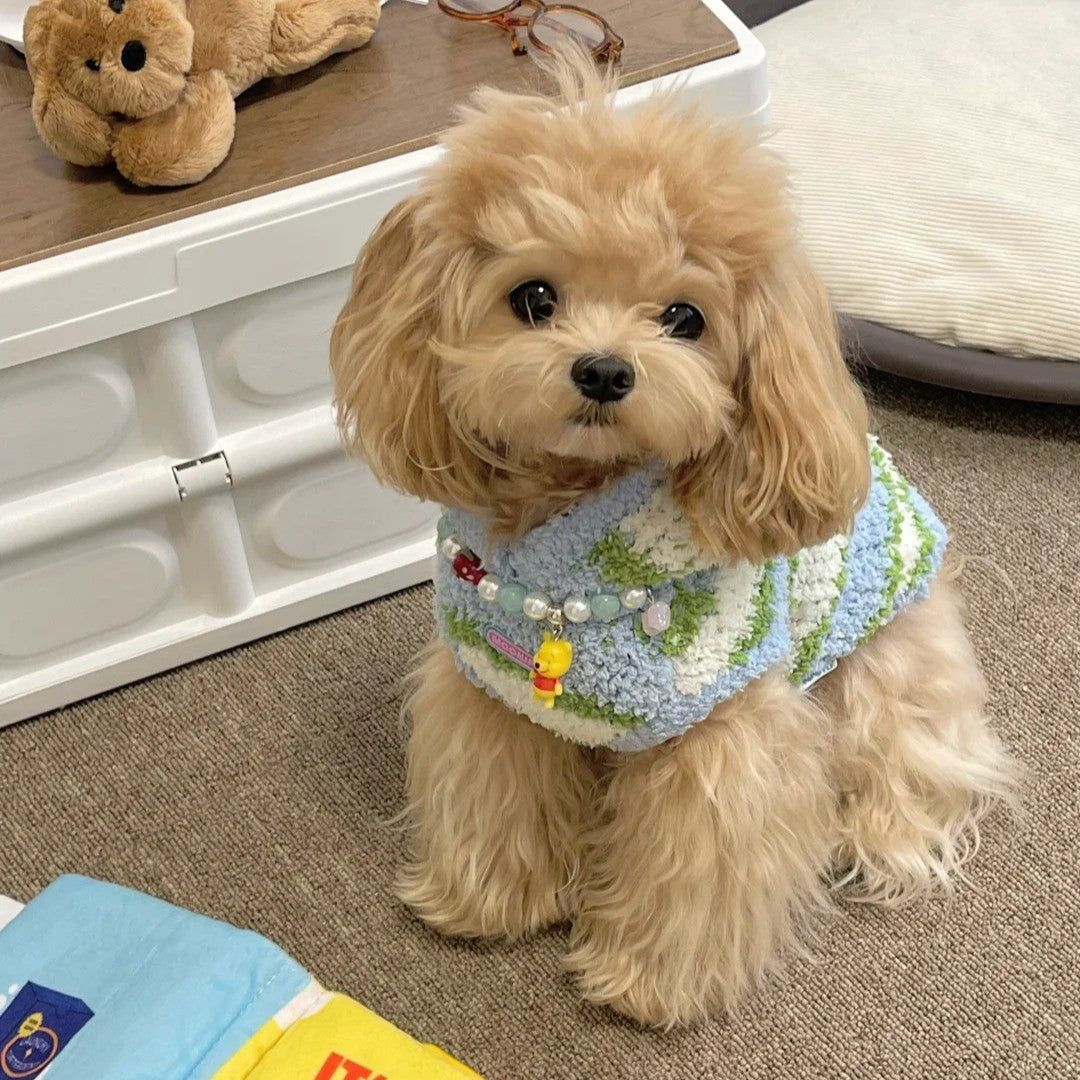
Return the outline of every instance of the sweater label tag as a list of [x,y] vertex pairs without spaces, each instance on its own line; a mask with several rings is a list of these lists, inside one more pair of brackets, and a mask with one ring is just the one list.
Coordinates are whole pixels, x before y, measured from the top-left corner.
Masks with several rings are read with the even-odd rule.
[[488,625],[485,630],[485,639],[491,647],[514,662],[531,671],[533,667],[533,654],[528,650],[514,642],[501,631],[493,625]]

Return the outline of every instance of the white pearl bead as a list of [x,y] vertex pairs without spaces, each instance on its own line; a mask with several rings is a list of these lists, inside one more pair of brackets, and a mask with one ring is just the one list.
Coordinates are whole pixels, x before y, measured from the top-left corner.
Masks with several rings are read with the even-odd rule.
[[641,608],[645,603],[648,597],[648,592],[646,588],[642,587],[632,587],[624,590],[620,595],[620,600],[623,606],[630,610],[636,610]]
[[572,595],[567,597],[563,605],[563,612],[566,618],[574,623],[582,623],[588,620],[591,614],[591,607],[588,599],[579,595]]
[[452,560],[461,552],[462,546],[456,536],[452,535],[445,538],[442,543],[441,548],[443,554],[447,559]]
[[523,601],[523,611],[530,618],[536,621],[542,620],[548,617],[551,607],[550,597],[543,593],[535,590],[528,592]]
[[501,584],[500,580],[493,574],[486,574],[479,582],[477,586],[477,592],[481,599],[490,602],[495,602],[498,598],[499,589]]

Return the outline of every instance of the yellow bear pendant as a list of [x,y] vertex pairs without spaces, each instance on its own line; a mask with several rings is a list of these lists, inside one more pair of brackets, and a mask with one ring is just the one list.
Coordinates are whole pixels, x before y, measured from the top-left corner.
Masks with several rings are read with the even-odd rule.
[[572,665],[573,649],[570,642],[554,638],[552,634],[546,631],[541,645],[534,657],[533,670],[534,699],[545,702],[545,708],[553,708],[556,698],[563,693],[561,678]]

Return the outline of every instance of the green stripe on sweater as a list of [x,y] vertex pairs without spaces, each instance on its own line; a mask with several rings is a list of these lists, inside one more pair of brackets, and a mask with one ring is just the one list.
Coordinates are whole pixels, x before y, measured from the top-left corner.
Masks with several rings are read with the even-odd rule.
[[584,695],[569,689],[564,689],[564,693],[555,699],[555,707],[586,718],[602,720],[620,729],[631,729],[646,723],[645,718],[632,714],[622,713],[609,703],[602,703],[592,694]]
[[645,555],[632,549],[625,535],[616,529],[601,537],[592,548],[589,557],[590,564],[599,567],[604,579],[620,587],[651,586],[671,579],[671,571],[657,565]]
[[889,458],[878,445],[872,444],[870,448],[871,459],[878,470],[879,478],[887,493],[888,499],[889,531],[886,541],[886,580],[881,603],[877,611],[870,620],[859,640],[860,646],[886,621],[893,611],[895,597],[903,584],[904,574],[903,558],[899,548],[902,523],[901,494],[902,485],[892,467]]
[[443,604],[447,635],[458,644],[481,649],[485,653],[498,670],[518,677],[524,680],[531,678],[531,672],[490,645],[474,620],[451,605]]
[[727,666],[732,667],[748,663],[750,653],[761,641],[767,633],[774,615],[775,588],[772,578],[772,569],[775,562],[770,559],[763,564],[761,576],[753,604],[753,609],[749,627],[739,639],[728,658]]
[[[530,671],[509,658],[489,644],[472,618],[452,605],[444,604],[443,609],[448,637],[460,645],[481,649],[499,670],[524,680],[530,680],[533,675]],[[579,693],[565,688],[564,693],[555,699],[555,707],[587,718],[601,720],[621,729],[632,729],[645,723],[645,719],[635,714],[620,712],[612,704],[601,703],[595,695]]]
[[932,571],[932,556],[937,542],[937,538],[923,516],[915,505],[910,484],[904,480],[904,488],[913,516],[916,529],[920,538],[920,548],[919,555],[912,578],[912,583],[924,580],[929,577]]
[[[671,624],[660,640],[660,649],[668,657],[682,656],[697,640],[701,627],[707,617],[717,610],[717,596],[713,588],[692,589],[677,580],[674,585],[674,595],[671,602]],[[639,639],[649,640],[638,625]]]

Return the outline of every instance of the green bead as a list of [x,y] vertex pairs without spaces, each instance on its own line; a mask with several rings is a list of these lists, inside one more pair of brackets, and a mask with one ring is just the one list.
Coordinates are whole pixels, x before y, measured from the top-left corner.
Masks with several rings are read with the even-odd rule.
[[504,611],[512,614],[522,612],[523,604],[528,590],[522,585],[514,583],[508,583],[501,586],[498,593],[498,602]]
[[444,515],[439,518],[437,525],[437,539],[440,544],[445,538],[453,533],[453,526],[448,516]]
[[591,597],[590,604],[592,612],[597,618],[607,621],[613,619],[619,614],[621,607],[620,599],[617,595],[609,593],[600,593]]

